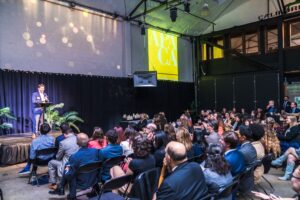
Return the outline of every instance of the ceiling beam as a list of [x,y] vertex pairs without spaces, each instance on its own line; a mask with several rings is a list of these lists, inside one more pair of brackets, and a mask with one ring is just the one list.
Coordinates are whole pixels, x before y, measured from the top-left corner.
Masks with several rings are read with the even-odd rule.
[[142,4],[148,0],[140,0],[140,1],[133,9],[130,13],[128,17],[129,18],[133,15]]

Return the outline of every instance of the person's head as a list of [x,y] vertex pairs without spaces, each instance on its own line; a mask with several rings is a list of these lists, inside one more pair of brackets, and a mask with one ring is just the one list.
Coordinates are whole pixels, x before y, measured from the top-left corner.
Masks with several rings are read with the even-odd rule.
[[157,131],[156,133],[155,131],[154,140],[154,145],[156,149],[158,149],[162,147],[166,147],[166,146],[169,141],[167,135],[164,131]]
[[136,136],[137,132],[135,129],[129,127],[125,129],[124,133],[126,140],[129,139],[130,139]]
[[145,131],[147,134],[155,132],[157,129],[157,128],[156,124],[152,123],[149,123],[146,127],[146,131]]
[[103,128],[98,127],[94,128],[94,129],[92,137],[92,140],[99,140],[100,141],[104,139],[104,133],[102,129]]
[[64,122],[64,124],[63,122],[60,126],[60,129],[63,135],[64,134],[70,129],[70,128],[69,124]]
[[152,148],[151,141],[148,140],[146,135],[139,133],[133,138],[132,143],[132,148],[135,156],[137,156],[139,158],[143,158],[147,157],[150,153]]
[[186,148],[187,152],[188,151],[192,149],[192,143],[191,136],[188,130],[184,127],[180,127],[177,131],[176,134],[176,138],[177,142],[179,142],[183,144]]
[[114,128],[114,129],[117,133],[118,134],[118,138],[117,143],[120,144],[121,142],[126,140],[124,132],[122,127],[121,126],[117,126],[115,127]]
[[291,102],[291,106],[292,110],[293,108],[297,108],[297,103],[295,102]]
[[80,147],[86,147],[88,146],[89,138],[87,134],[83,133],[79,133],[78,135],[77,133],[77,145]]
[[224,150],[221,144],[211,144],[208,149],[208,151],[207,158],[205,163],[205,167],[209,168],[220,175],[225,175],[230,172],[228,163],[227,162],[224,157]]
[[275,102],[274,104],[274,100],[270,100],[269,102],[269,106],[274,106]]
[[42,135],[45,135],[51,131],[51,128],[49,124],[48,123],[44,123],[40,125],[40,131]]
[[239,128],[239,136],[240,134],[239,138],[240,142],[245,143],[243,142],[250,141],[252,138],[252,134],[251,130],[248,126],[242,125]]
[[226,132],[223,137],[224,142],[225,144],[225,148],[226,150],[238,148],[237,147],[239,143],[239,140],[237,134],[235,132],[229,131],[231,132]]
[[176,141],[176,134],[174,126],[171,124],[165,124],[164,128],[164,132],[168,135],[168,138],[173,141]]
[[286,122],[291,126],[295,125],[297,121],[297,118],[294,116],[288,116]]
[[284,99],[284,101],[288,101],[289,100],[289,96],[285,96]]
[[218,130],[218,121],[214,120],[212,120],[208,122],[206,127],[207,131],[207,132],[212,133],[213,132],[217,132]]
[[187,152],[185,147],[182,143],[173,141],[167,144],[166,150],[165,159],[167,164],[167,168],[169,169],[170,172],[175,166],[177,166],[182,163],[186,161],[187,161]]
[[298,166],[295,170],[292,175],[291,181],[292,185],[292,189],[298,194],[300,194],[300,166]]
[[45,89],[45,85],[42,83],[40,83],[40,85],[39,83],[37,87],[38,91],[38,92],[43,93],[44,93]]
[[251,130],[252,134],[252,138],[254,141],[258,141],[261,140],[261,139],[264,135],[265,132],[263,126],[259,124],[250,124],[249,127]]
[[107,139],[110,144],[116,144],[118,139],[118,134],[115,130],[111,129],[112,130],[108,130],[105,135]]
[[230,118],[230,116],[228,112],[225,113],[225,118],[228,119]]

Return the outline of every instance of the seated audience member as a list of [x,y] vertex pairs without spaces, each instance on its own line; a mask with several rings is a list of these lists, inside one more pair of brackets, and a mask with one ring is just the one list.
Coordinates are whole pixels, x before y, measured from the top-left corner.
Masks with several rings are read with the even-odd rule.
[[176,134],[174,126],[171,124],[165,124],[164,129],[164,131],[167,135],[169,139],[169,141],[176,141]]
[[292,189],[296,192],[297,196],[294,198],[284,198],[273,195],[274,194],[267,195],[263,193],[257,192],[252,191],[252,193],[254,193],[256,197],[259,197],[260,199],[267,200],[299,200],[300,198],[300,166],[298,166],[294,172],[292,176],[291,181]]
[[[257,124],[250,124],[249,128],[251,129],[253,142],[252,143],[252,144],[256,151],[257,156],[256,159],[258,160],[262,160],[265,155],[265,149],[263,145],[260,140],[264,135],[264,129],[261,125]],[[264,172],[264,165],[260,165],[262,166],[257,167],[254,172],[254,184],[255,184],[259,183]]]
[[198,200],[203,198],[208,192],[208,190],[205,182],[205,178],[202,171],[201,167],[197,163],[191,162],[187,162],[187,157],[186,150],[185,146],[181,143],[172,141],[167,145],[166,149],[166,153],[164,163],[167,167],[168,171],[171,172],[169,176],[165,178],[157,192],[157,200],[164,200],[168,199],[177,200]]
[[[35,139],[34,139],[31,144],[30,149],[29,161],[28,161],[26,166],[18,173],[21,175],[28,174],[30,173],[31,161],[32,159],[33,161],[36,157],[36,153],[39,149],[40,150],[48,148],[52,148],[55,147],[54,140],[55,140],[53,136],[48,135],[48,134],[51,130],[51,129],[49,125],[50,124],[44,123],[40,125],[40,133],[42,134]],[[47,161],[48,163],[49,159],[50,159],[54,157],[54,155],[50,155],[46,156],[40,156],[39,159],[42,160]]]
[[[205,136],[203,130],[195,129],[194,128],[193,139],[193,146],[192,146],[194,153],[195,156],[201,155],[205,153],[206,151],[206,145]],[[194,161],[198,162],[197,159]]]
[[167,144],[169,141],[167,136],[165,132],[161,131],[157,131],[155,134],[154,139],[154,146],[155,150],[154,151],[154,155],[156,163],[156,167],[160,167],[160,169],[163,165],[163,161],[165,154],[165,148]]
[[95,127],[94,130],[93,134],[89,142],[88,143],[88,148],[92,148],[101,149],[107,146],[107,142],[105,137],[104,134],[103,130],[99,127]]
[[55,191],[51,192],[48,193],[53,194],[57,194],[64,195],[64,185],[65,181],[69,183],[69,190],[70,192],[68,196],[68,199],[76,200],[76,189],[79,189],[84,190],[94,185],[98,180],[97,172],[93,173],[83,173],[79,175],[77,174],[79,167],[87,164],[90,163],[99,161],[98,150],[93,148],[87,148],[89,140],[88,136],[84,133],[79,133],[77,136],[77,143],[80,148],[79,149],[76,153],[70,156],[69,161],[66,165],[63,177],[63,179],[65,179]]
[[190,133],[189,133],[188,129],[184,127],[180,127],[180,129],[179,127],[176,133],[176,138],[178,143],[179,142],[183,144],[186,148],[187,154],[188,159],[192,158],[197,155],[194,154],[194,149],[192,148],[193,146]]
[[297,107],[297,103],[295,102],[291,102],[291,112],[289,113],[300,113],[300,109]]
[[[208,147],[208,156],[205,163],[205,168],[203,172],[205,177],[206,183],[208,187],[210,193],[216,193],[221,189],[222,189],[232,182],[233,178],[230,171],[230,167],[229,165],[225,159],[224,155],[223,148],[220,144],[213,144]],[[230,200],[232,199],[231,194],[230,196],[226,198],[222,198],[222,200]]]
[[154,138],[154,134],[157,129],[158,131],[156,124],[152,123],[149,123],[143,131],[146,133],[148,139],[152,141]]
[[148,120],[147,122],[148,118],[147,114],[143,113],[141,113],[140,116],[140,120],[137,124],[138,131],[141,131],[147,126],[148,122]]
[[265,133],[261,141],[265,148],[267,154],[268,153],[272,153],[276,157],[281,154],[280,142],[277,137],[276,135],[275,126],[275,121],[273,118],[269,117],[266,120]]
[[205,126],[206,130],[209,135],[205,137],[206,142],[208,145],[212,144],[216,144],[220,143],[220,139],[221,139],[219,134],[217,133],[218,129],[218,122],[215,120],[211,121],[209,121]]
[[[108,159],[118,157],[123,155],[123,151],[122,147],[118,144],[117,145],[118,136],[117,132],[114,130],[110,130],[106,132],[106,136],[108,143],[108,145],[104,148],[100,150],[99,151],[99,159],[103,162],[107,160]],[[103,170],[101,176],[102,183],[103,182],[105,182],[111,178],[110,175],[109,171],[111,167],[112,166],[103,166]]]
[[120,126],[118,125],[114,127],[114,129],[117,133],[118,135],[117,144],[120,144],[121,142],[126,140],[123,128]]
[[233,132],[228,132],[224,134],[225,152],[225,158],[229,164],[231,168],[231,172],[232,176],[235,176],[245,171],[246,166],[244,158],[242,153],[236,149],[238,145],[239,141],[238,136]]
[[62,134],[56,137],[55,140],[55,147],[58,148],[59,148],[59,143],[63,140],[65,139],[65,135],[64,134],[70,129],[70,125],[69,127],[68,123],[63,123],[60,125],[60,129],[62,133]]
[[[252,133],[250,128],[244,125],[241,125],[239,129],[239,140],[241,144],[239,151],[240,152],[241,152],[244,158],[246,168],[251,168],[255,166],[256,162],[257,155],[256,150],[251,143],[250,140],[252,140]],[[254,170],[250,170],[244,177],[240,184],[240,185],[239,189],[243,192],[247,192],[252,190],[254,186]]]
[[134,137],[132,142],[132,146],[134,153],[134,154],[133,158],[127,158],[126,161],[128,164],[128,168],[125,173],[120,166],[114,166],[110,171],[112,178],[118,177],[127,174],[132,174],[135,176],[137,176],[143,172],[155,168],[155,160],[154,156],[150,154],[151,148],[152,147],[151,143],[147,138],[145,135],[139,133]]
[[77,140],[75,135],[72,130],[73,129],[68,129],[64,135],[65,139],[59,143],[59,147],[58,151],[56,155],[56,159],[51,160],[48,164],[49,178],[49,184],[50,182],[49,188],[54,190],[57,188],[58,182],[57,178],[60,177],[61,179],[65,166],[65,164],[69,161],[69,157],[78,151],[79,147],[77,144]]
[[234,120],[232,126],[232,131],[236,131],[239,130],[239,127],[242,123],[242,116],[240,114],[237,114],[234,116]]
[[286,130],[284,134],[277,134],[277,136],[280,141],[281,151],[284,152],[290,147],[299,148],[300,148],[300,133],[299,135],[300,130],[298,125],[297,122],[297,118],[294,116],[289,116],[288,115],[286,123],[287,122],[289,126],[287,130]]
[[283,177],[282,177],[277,178],[281,180],[285,180],[285,181],[290,179],[293,172],[295,165],[295,163],[298,159],[299,161],[300,152],[300,148],[296,149],[292,147],[290,147],[283,155],[279,157],[275,160],[273,160],[271,164],[274,166],[278,166],[276,167],[282,166],[282,164],[286,161],[287,161],[287,165],[285,169],[285,173]]
[[121,142],[120,145],[122,147],[123,151],[123,155],[128,156],[132,154],[133,154],[132,143],[132,138],[134,138],[137,133],[133,128],[126,128],[124,132],[126,140]]
[[266,114],[268,114],[270,116],[275,115],[273,114],[277,113],[277,107],[276,109],[274,100],[270,100],[266,108]]

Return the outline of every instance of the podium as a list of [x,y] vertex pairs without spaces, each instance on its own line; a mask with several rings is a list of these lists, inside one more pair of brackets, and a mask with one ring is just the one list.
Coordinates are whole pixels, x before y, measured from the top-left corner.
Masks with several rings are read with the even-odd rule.
[[40,118],[40,122],[44,123],[44,116],[46,108],[53,104],[52,102],[40,102],[42,103],[37,103],[38,106],[42,108],[42,113]]

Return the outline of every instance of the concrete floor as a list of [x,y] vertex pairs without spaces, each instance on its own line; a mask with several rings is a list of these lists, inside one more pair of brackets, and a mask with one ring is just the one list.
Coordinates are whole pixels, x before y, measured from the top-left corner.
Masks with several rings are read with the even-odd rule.
[[[18,175],[18,171],[25,166],[25,163],[4,167],[0,167],[0,188],[2,189],[4,196],[4,200],[59,200],[66,199],[65,197],[55,196],[47,194],[49,190],[47,184],[41,185],[40,187],[34,186],[27,184],[28,176],[20,177]],[[295,193],[292,191],[290,181],[280,181],[276,178],[282,175],[283,173],[281,169],[275,170],[277,169],[271,169],[268,175],[264,175],[273,185],[275,189],[274,194],[278,195],[282,197],[292,197]],[[262,181],[261,186],[265,188],[270,193],[270,188],[265,181]],[[47,172],[47,168],[40,168],[37,173],[42,173]],[[243,197],[239,197],[239,199],[246,199]]]

